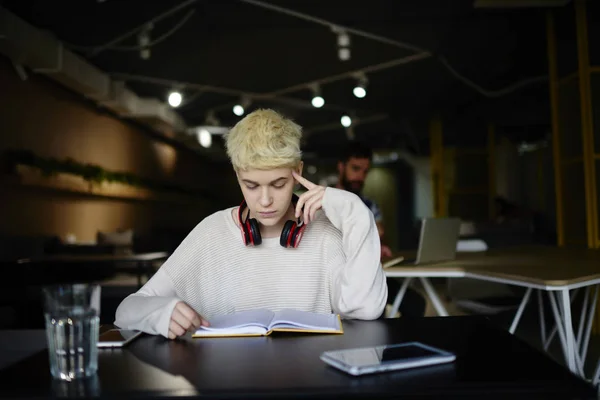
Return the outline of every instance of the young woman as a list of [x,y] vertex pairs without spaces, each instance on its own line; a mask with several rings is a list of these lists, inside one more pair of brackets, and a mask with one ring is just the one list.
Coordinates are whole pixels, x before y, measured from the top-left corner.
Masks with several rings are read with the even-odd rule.
[[[176,338],[203,325],[208,326],[212,316],[259,308],[275,311],[285,308],[321,313],[337,313],[343,318],[376,319],[384,312],[387,296],[387,285],[380,261],[380,244],[377,228],[372,214],[357,195],[346,191],[317,185],[303,178],[300,145],[301,127],[271,110],[258,110],[248,115],[232,128],[226,138],[227,152],[237,176],[244,200],[240,206],[227,208],[208,216],[196,226],[155,274],[140,290],[124,299],[117,309],[115,326]],[[297,198],[294,194],[294,186],[299,183],[308,190]]]

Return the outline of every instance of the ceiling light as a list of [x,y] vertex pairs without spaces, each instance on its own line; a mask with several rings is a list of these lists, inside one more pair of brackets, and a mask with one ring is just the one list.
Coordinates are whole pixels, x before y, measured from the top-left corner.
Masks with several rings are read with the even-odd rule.
[[358,98],[363,98],[365,97],[367,93],[366,88],[368,84],[368,80],[365,74],[361,72],[353,76],[357,79],[357,83],[354,88],[353,91],[354,96]]
[[320,92],[320,88],[318,84],[311,84],[309,87],[313,93],[313,97],[311,101],[311,104],[316,108],[321,108],[325,103],[325,99],[321,96]]
[[149,23],[138,33],[138,45],[140,49],[140,57],[145,60],[149,59],[151,54],[150,47],[150,33],[153,28],[153,23]]
[[341,118],[341,123],[345,128],[350,127],[352,123],[352,119],[347,115],[343,115]]
[[149,59],[151,55],[151,52],[149,48],[145,48],[140,51],[140,57],[145,60]]
[[339,30],[338,33],[338,46],[342,47],[346,47],[350,45],[350,37],[345,30]]
[[233,113],[238,116],[242,116],[243,115],[245,111],[243,106],[239,104],[236,104],[233,108]]
[[338,51],[338,56],[341,61],[346,61],[350,59],[351,55],[350,49],[348,48],[339,48]]
[[311,104],[316,108],[320,108],[325,104],[325,100],[320,96],[316,96],[312,98]]
[[246,111],[246,109],[250,106],[251,102],[250,98],[246,96],[242,96],[239,103],[235,104],[233,108],[233,113],[238,116],[243,116]]
[[354,96],[358,98],[364,98],[366,95],[366,89],[361,86],[357,85],[358,86],[354,87],[353,92]]
[[173,91],[169,93],[168,100],[169,105],[173,107],[178,107],[182,102],[182,94],[178,91]]
[[332,31],[337,34],[338,57],[341,61],[345,61],[349,60],[351,56],[350,45],[351,40],[349,34],[343,29],[339,27],[335,26],[331,26]]
[[212,136],[210,132],[206,129],[202,128],[197,131],[197,135],[198,141],[200,145],[206,148],[210,147],[212,143]]

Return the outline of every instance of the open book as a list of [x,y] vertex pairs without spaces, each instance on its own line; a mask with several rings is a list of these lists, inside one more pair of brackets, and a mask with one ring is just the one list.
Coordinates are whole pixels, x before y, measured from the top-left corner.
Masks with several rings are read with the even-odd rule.
[[323,314],[287,309],[274,312],[267,310],[260,309],[219,316],[210,319],[210,327],[200,327],[191,337],[218,337],[241,336],[265,336],[275,331],[283,332],[326,333],[342,334],[343,330],[340,317],[336,314]]

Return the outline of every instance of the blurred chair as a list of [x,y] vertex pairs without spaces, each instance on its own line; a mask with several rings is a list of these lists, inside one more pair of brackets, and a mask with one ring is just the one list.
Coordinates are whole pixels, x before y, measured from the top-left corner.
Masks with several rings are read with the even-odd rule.
[[466,240],[459,240],[457,243],[457,249],[456,247],[457,252],[483,252],[488,250],[488,246],[483,240],[479,239],[468,239]]
[[114,254],[133,254],[133,229],[127,230],[120,230],[112,232],[107,232],[97,231],[97,243],[99,246],[106,245],[113,246],[114,250]]

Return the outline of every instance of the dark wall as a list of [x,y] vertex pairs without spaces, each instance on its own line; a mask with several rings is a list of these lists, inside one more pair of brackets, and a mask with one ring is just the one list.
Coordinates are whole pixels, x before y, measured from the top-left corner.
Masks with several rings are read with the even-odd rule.
[[178,203],[92,196],[61,190],[42,189],[38,185],[24,186],[3,174],[0,187],[0,235],[56,235],[62,237],[71,234],[84,241],[94,240],[97,230],[112,231],[118,229],[148,230],[156,227],[174,229],[189,229],[204,217],[215,210],[234,204],[239,196],[231,168],[227,165],[214,165],[195,153],[174,147],[149,135],[140,128],[101,111],[52,81],[33,73],[24,81],[19,78],[9,61],[1,58],[0,66],[0,155],[11,149],[26,149],[42,157],[52,157],[63,160],[71,158],[78,162],[98,165],[107,170],[129,172],[141,177],[174,184],[185,188],[215,190],[210,186],[223,181],[223,187],[219,190],[220,200],[200,197],[188,202]]

